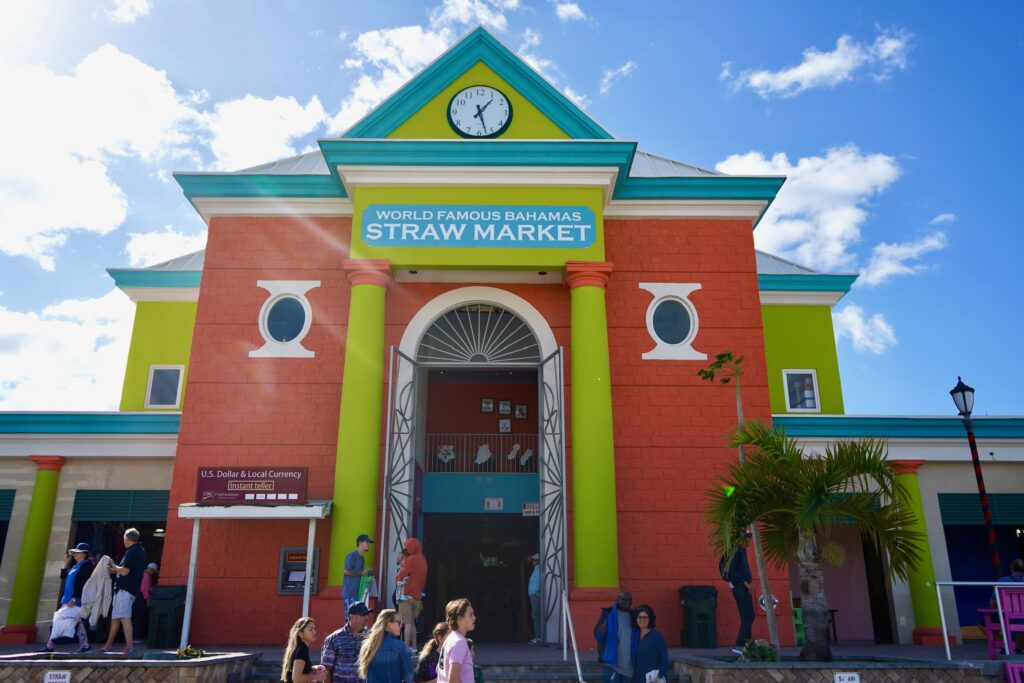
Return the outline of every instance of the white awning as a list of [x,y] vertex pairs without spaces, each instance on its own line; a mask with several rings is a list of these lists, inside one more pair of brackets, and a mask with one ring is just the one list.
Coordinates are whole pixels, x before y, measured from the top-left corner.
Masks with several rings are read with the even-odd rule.
[[278,505],[274,506],[256,505],[232,505],[228,506],[200,505],[193,503],[179,504],[178,517],[185,519],[271,519],[275,520],[286,519],[323,519],[330,515],[332,503],[330,500],[311,500],[303,505]]

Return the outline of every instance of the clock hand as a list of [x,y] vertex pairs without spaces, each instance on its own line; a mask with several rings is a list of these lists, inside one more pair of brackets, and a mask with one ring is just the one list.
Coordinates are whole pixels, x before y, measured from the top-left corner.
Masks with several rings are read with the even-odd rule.
[[486,104],[481,107],[477,104],[478,111],[482,114],[483,110],[485,110],[493,101],[493,96]]
[[486,106],[482,107],[479,105],[475,105],[477,108],[477,113],[472,116],[475,118],[479,118],[481,124],[482,130],[486,132],[486,124],[483,115],[483,111]]

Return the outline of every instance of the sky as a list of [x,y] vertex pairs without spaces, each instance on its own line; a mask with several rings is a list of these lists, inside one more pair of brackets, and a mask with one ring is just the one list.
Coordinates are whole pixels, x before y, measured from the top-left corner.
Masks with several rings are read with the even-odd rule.
[[163,0],[38,1],[0,4],[0,400],[0,410],[115,410],[118,405],[134,306],[105,273],[106,267],[141,267],[203,248],[206,228],[169,174],[179,170],[234,170],[308,151],[319,138],[337,136],[477,25],[483,25],[618,138],[638,141],[640,149],[726,173],[787,175],[789,179],[754,234],[757,247],[825,272],[858,272],[861,278],[833,312],[847,413],[878,415],[955,415],[948,392],[960,376],[977,390],[975,415],[1024,415],[1024,364],[1018,354],[1024,331],[1020,162],[1024,155],[1024,3],[882,2],[701,3],[677,1],[452,0],[349,2]]

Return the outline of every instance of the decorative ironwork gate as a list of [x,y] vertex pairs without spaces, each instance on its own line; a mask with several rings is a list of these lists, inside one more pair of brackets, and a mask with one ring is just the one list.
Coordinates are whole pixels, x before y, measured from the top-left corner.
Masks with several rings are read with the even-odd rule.
[[564,439],[565,427],[562,349],[560,348],[540,362],[538,377],[540,432],[539,456],[541,588],[542,638],[546,642],[563,642],[563,596],[567,590],[566,476]]
[[390,355],[384,482],[382,489],[382,514],[380,534],[378,538],[380,557],[377,570],[381,604],[385,604],[392,588],[389,584],[397,558],[405,540],[413,535],[415,516],[414,502],[417,428],[420,376],[420,365],[392,345]]

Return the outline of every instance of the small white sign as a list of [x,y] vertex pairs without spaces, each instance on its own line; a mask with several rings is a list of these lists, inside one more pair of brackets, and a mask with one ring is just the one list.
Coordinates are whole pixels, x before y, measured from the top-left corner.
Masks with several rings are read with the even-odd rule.
[[503,498],[484,498],[484,511],[503,511],[504,507],[504,502]]
[[522,505],[522,516],[527,517],[539,517],[540,513],[540,504],[537,502],[524,502]]
[[44,674],[43,683],[71,683],[72,679],[70,670],[65,670],[63,671],[46,671]]
[[861,679],[859,673],[853,672],[838,672],[834,674],[834,683],[860,683]]

